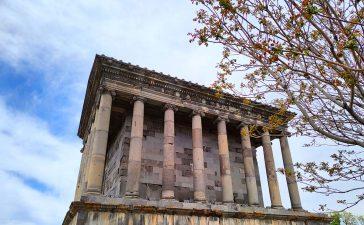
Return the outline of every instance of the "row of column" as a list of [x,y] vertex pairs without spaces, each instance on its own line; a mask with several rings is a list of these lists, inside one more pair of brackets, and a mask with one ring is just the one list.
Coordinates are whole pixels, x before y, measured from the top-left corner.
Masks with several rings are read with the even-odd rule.
[[[95,130],[93,135],[92,150],[88,170],[86,193],[101,193],[102,184],[105,162],[106,151],[112,100],[111,94],[105,90],[101,95],[100,103],[95,120]],[[136,96],[134,99],[129,156],[126,190],[125,196],[134,197],[139,197],[139,190],[141,166],[144,114],[144,99]],[[164,119],[163,164],[162,187],[162,199],[174,199],[175,160],[175,146],[174,113],[176,109],[173,105],[167,104],[165,107]],[[194,201],[206,201],[204,170],[204,164],[202,130],[202,120],[203,112],[199,111],[193,111],[192,118],[193,173]],[[222,198],[223,202],[233,202],[233,190],[230,165],[228,142],[226,127],[227,118],[220,117],[217,119],[218,141],[218,148],[222,188]],[[257,184],[253,158],[253,152],[251,144],[248,125],[242,124],[240,128],[244,167],[249,205],[259,205]],[[271,206],[279,209],[282,205],[269,132],[265,131],[262,137],[265,164],[271,202]],[[283,134],[280,140],[282,154],[284,165],[286,171],[286,177],[291,203],[293,209],[302,209],[301,205],[297,183],[294,173],[292,160],[288,143],[287,136]]]

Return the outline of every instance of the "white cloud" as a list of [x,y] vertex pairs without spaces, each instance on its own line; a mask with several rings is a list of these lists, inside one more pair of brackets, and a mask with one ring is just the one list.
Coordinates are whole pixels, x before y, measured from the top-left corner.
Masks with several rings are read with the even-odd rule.
[[[28,81],[33,82],[45,79],[41,96],[35,95],[35,101],[30,104],[34,107],[51,104],[55,99],[65,99],[65,104],[55,106],[57,113],[69,118],[67,128],[75,129],[74,124],[78,123],[88,76],[91,69],[93,59],[96,53],[103,54],[146,67],[205,85],[210,85],[215,78],[216,71],[215,66],[219,59],[220,54],[216,47],[203,48],[189,43],[187,33],[193,30],[192,20],[195,10],[189,1],[162,1],[154,0],[141,2],[133,0],[115,1],[117,0],[93,1],[87,0],[71,1],[67,0],[61,1],[36,0],[28,2],[17,0],[5,0],[0,2],[0,60],[12,66],[16,70],[21,70],[26,64],[39,73],[30,73],[23,71]],[[69,129],[66,132],[73,132]]]
[[[7,107],[3,99],[0,97],[0,141],[1,145],[0,150],[0,190],[1,195],[0,202],[2,209],[0,212],[0,224],[60,224],[71,201],[74,193],[80,156],[79,151],[81,144],[73,140],[64,140],[51,134],[45,122]],[[31,179],[50,190],[42,192],[42,188],[33,187],[27,180]],[[16,177],[14,174],[20,174]]]
[[[92,65],[92,61],[96,53],[105,54],[109,56],[180,77],[184,79],[208,85],[214,80],[216,72],[214,66],[218,62],[220,54],[217,47],[203,48],[189,43],[187,33],[192,31],[194,26],[192,22],[195,10],[189,1],[162,1],[152,0],[148,1],[126,0],[122,1],[112,0],[98,1],[94,0],[62,1],[34,0],[35,1],[3,0],[0,4],[0,60],[12,66],[14,70],[21,70],[24,64],[30,65],[33,69],[41,72],[32,74],[24,73],[27,78],[35,80],[45,79],[44,93],[33,93],[27,101],[32,101],[30,105],[57,108],[56,116],[68,120],[63,126],[62,134],[70,136],[74,135],[74,139],[70,140],[54,135],[48,126],[52,122],[47,118],[36,118],[25,113],[8,107],[0,97],[0,182],[6,185],[0,185],[0,191],[4,197],[0,201],[5,208],[0,211],[0,224],[59,224],[64,215],[73,196],[80,156],[79,152],[80,144],[76,141],[75,128],[78,122],[88,75]],[[328,153],[323,151],[309,152],[306,148],[302,148],[302,138],[293,138],[290,142],[294,160],[300,160],[312,158],[318,159],[327,157]],[[24,176],[33,178],[51,188],[51,193],[42,193],[31,188],[19,178],[6,171],[14,171]],[[318,200],[327,201],[320,196],[301,193],[303,203],[306,209],[317,209]],[[285,206],[289,206],[288,196],[284,177],[280,176],[280,187]],[[275,142],[274,147],[277,167],[281,167],[282,161],[280,157],[279,144]],[[259,156],[261,177],[265,181],[263,158]],[[64,98],[64,104],[53,105],[53,99]],[[268,206],[268,188],[264,182],[265,199]],[[363,204],[355,208],[355,212],[364,211]]]
[[[215,72],[214,67],[220,54],[214,47],[206,48],[199,48],[189,43],[187,33],[193,30],[192,18],[194,17],[194,6],[188,2],[174,1],[135,1],[131,0],[121,1],[110,0],[104,1],[91,1],[87,0],[73,1],[59,1],[55,2],[43,0],[28,2],[12,0],[3,2],[0,11],[0,36],[2,40],[0,43],[1,57],[11,63],[16,64],[25,59],[31,62],[37,67],[43,67],[47,68],[55,64],[81,67],[83,72],[90,70],[92,60],[95,53],[103,53],[116,58],[178,75],[183,75],[191,80],[197,81],[208,84],[213,80]],[[68,74],[74,81],[79,79],[72,74]],[[88,74],[82,74],[83,82]],[[58,81],[51,77],[50,82]],[[206,83],[207,73],[209,78]]]

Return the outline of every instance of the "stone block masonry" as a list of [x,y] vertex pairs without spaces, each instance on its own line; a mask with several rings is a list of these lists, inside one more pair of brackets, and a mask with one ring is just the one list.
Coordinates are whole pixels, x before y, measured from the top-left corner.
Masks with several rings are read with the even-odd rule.
[[[143,141],[140,184],[141,186],[140,197],[145,199],[156,200],[161,199],[163,177],[163,162],[164,124],[162,115],[155,115],[147,113],[144,118]],[[105,176],[103,184],[103,193],[107,196],[121,197],[125,195],[127,172],[128,156],[130,145],[131,126],[132,114],[130,111],[124,118],[117,135],[113,142],[109,145],[106,158],[105,168]],[[174,167],[175,173],[173,182],[175,199],[179,201],[193,201],[193,157],[191,124],[175,121],[175,152],[174,157],[175,163]],[[218,135],[217,126],[206,123],[202,125],[205,132],[203,134],[204,177],[206,182],[206,197],[208,202],[223,202],[222,195],[222,188],[220,168],[219,161]],[[244,164],[242,162],[242,153],[237,130],[237,134],[228,136],[229,156],[229,160],[231,167],[232,190],[235,202],[240,203],[247,204],[247,192],[245,180]],[[262,188],[258,185],[258,189]]]
[[267,209],[259,207],[245,207],[235,204],[224,205],[216,204],[194,203],[186,203],[174,202],[169,200],[155,201],[151,201],[140,199],[129,199],[84,196],[81,202],[76,202],[71,205],[70,210],[63,221],[63,225],[128,225],[261,225],[325,225],[330,222],[330,218],[323,214],[319,214],[302,211],[290,211],[279,209]]
[[[157,224],[170,225],[198,224],[241,225],[314,225],[329,224],[330,218],[325,215],[305,212],[302,208],[288,138],[287,124],[277,127],[267,129],[267,122],[272,115],[276,115],[279,109],[256,102],[245,103],[244,99],[225,93],[220,96],[216,96],[216,91],[181,79],[122,62],[108,57],[97,55],[89,79],[79,127],[78,136],[83,139],[82,157],[74,200],[64,220],[63,225],[102,225],[106,224],[151,225]],[[276,155],[271,146],[271,140],[279,138],[284,169],[290,172],[285,175],[289,193],[280,193],[274,160]],[[269,190],[262,190],[260,177],[256,155],[256,149],[263,145],[264,159]],[[282,208],[281,194],[289,194],[292,209]],[[269,191],[270,201],[266,209],[263,205],[262,191]],[[281,116],[283,121],[288,121],[294,114],[287,112]]]

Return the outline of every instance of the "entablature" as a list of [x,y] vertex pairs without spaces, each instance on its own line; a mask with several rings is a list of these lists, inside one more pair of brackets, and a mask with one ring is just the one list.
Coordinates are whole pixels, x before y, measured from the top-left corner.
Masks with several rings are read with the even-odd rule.
[[[133,65],[104,56],[96,55],[95,61],[90,75],[83,108],[78,135],[83,138],[90,128],[95,110],[95,106],[98,100],[99,95],[97,91],[101,86],[111,90],[116,91],[119,97],[134,95],[143,97],[166,104],[173,104],[185,110],[202,110],[207,114],[211,116],[227,115],[230,120],[240,122],[262,126],[268,122],[269,117],[277,112],[278,108],[252,101],[246,104],[243,98],[226,93],[224,93],[220,96],[215,95],[217,92],[213,89],[167,75]],[[287,116],[293,115],[293,113],[288,112]]]

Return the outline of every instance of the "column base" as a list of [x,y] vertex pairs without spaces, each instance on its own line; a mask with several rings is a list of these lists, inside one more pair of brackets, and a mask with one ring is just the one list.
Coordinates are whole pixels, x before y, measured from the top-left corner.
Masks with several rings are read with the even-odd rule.
[[207,202],[206,198],[195,198],[194,197],[193,202],[200,203],[206,203]]
[[194,201],[197,202],[206,202],[206,196],[205,192],[201,191],[194,191]]
[[124,197],[129,198],[139,198],[139,192],[126,192],[124,196]]
[[174,191],[168,190],[164,190],[166,191],[162,191],[162,195],[161,199],[173,199],[175,198],[174,193]]
[[236,202],[232,201],[224,201],[221,203],[226,204],[234,204]]
[[251,207],[262,207],[261,204],[257,203],[253,203],[251,204],[247,204]]
[[276,209],[283,209],[285,208],[281,205],[272,205],[271,208]]
[[101,194],[101,190],[94,188],[90,188],[86,190],[85,193],[86,194],[96,195],[100,195]]
[[305,210],[301,207],[292,207],[292,210],[295,211],[303,211],[301,212],[305,211],[307,210]]

